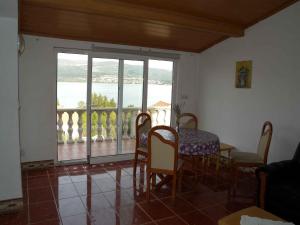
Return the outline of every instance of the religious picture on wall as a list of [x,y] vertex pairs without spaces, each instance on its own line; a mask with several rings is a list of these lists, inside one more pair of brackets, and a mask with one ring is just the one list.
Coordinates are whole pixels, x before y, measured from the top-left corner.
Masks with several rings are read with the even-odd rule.
[[235,87],[238,88],[251,88],[252,72],[252,61],[250,60],[248,61],[240,61],[236,62],[236,72]]

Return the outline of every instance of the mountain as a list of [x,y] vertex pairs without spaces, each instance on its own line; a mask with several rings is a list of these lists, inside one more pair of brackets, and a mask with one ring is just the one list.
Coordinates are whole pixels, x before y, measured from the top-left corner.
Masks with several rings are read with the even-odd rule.
[[[82,62],[81,60],[59,59],[58,66],[58,81],[63,82],[77,82],[86,81],[87,71],[87,63]],[[105,78],[104,80],[103,77],[108,78],[113,78],[110,80],[116,80],[118,72],[118,61],[111,61],[101,62],[94,60],[93,65],[93,78],[95,78],[96,82],[105,82]],[[171,71],[162,69],[154,68],[150,68],[148,76],[150,83],[171,84],[172,82],[172,75]],[[124,64],[124,79],[133,80],[135,79],[140,80],[142,77],[143,71],[143,67],[138,65]]]

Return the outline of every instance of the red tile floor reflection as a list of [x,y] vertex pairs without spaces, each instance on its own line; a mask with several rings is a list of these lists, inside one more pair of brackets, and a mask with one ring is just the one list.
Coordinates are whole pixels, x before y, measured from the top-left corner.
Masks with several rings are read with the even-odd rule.
[[6,225],[10,224],[19,225],[111,225],[151,224],[179,225],[183,224],[200,225],[216,225],[219,218],[246,207],[255,204],[255,197],[256,182],[253,176],[243,176],[238,186],[237,197],[228,197],[229,175],[225,170],[217,177],[213,168],[207,169],[205,174],[200,176],[197,183],[188,175],[184,175],[182,192],[178,194],[174,203],[170,197],[170,187],[166,186],[161,189],[152,192],[150,203],[146,202],[144,185],[145,177],[143,170],[139,169],[135,180],[132,175],[132,162],[126,162],[96,165],[82,165],[58,167],[45,170],[23,171],[24,211],[0,216],[0,225]]

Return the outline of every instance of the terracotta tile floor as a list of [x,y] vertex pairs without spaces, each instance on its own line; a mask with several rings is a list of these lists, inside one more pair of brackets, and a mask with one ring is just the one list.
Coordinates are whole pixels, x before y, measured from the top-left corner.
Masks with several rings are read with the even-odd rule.
[[218,177],[213,168],[209,168],[199,177],[197,183],[189,174],[184,174],[182,192],[178,193],[174,203],[170,197],[170,186],[164,186],[159,190],[152,190],[151,201],[147,202],[145,198],[145,176],[143,166],[139,170],[135,180],[132,175],[132,162],[125,162],[95,165],[78,165],[57,167],[45,170],[23,171],[24,211],[0,216],[0,225],[6,225],[10,224],[17,225],[111,225],[153,224],[180,225],[188,224],[195,225],[216,225],[219,218],[238,210],[254,204],[256,185],[255,177],[247,175],[241,178],[238,188],[238,197],[228,197],[229,175],[224,168]]

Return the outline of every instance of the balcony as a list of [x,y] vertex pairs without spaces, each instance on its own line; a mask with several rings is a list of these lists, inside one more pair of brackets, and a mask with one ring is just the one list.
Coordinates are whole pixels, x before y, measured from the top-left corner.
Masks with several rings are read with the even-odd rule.
[[[57,109],[57,133],[58,155],[58,161],[68,160],[85,159],[87,154],[87,150],[86,113],[86,109],[72,108],[74,109]],[[91,134],[91,153],[92,157],[113,155],[117,154],[117,131],[116,120],[117,108],[98,108],[91,110],[92,125]],[[140,112],[140,108],[123,108],[122,117],[122,131],[121,146],[122,144],[121,153],[124,154],[134,152],[135,144],[135,121],[137,116]],[[170,112],[171,114],[170,106],[165,106],[163,107],[158,107],[148,108],[148,112],[151,116],[152,120],[152,126],[159,125],[170,125]]]

